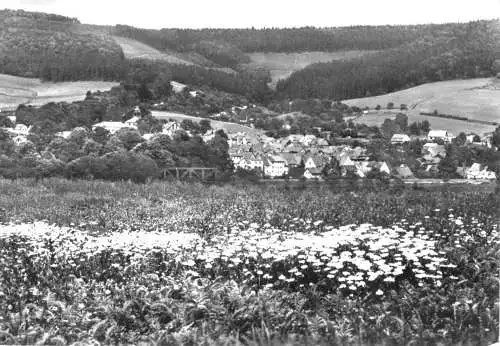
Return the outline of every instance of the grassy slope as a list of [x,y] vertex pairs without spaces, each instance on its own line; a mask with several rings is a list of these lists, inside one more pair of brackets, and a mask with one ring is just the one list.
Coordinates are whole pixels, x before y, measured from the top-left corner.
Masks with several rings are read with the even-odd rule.
[[[211,120],[210,118],[211,125],[215,130],[222,129],[229,133],[235,133],[240,132],[257,134],[260,131],[256,129],[234,123]],[[153,111],[152,114],[155,117],[159,119],[163,119],[167,120],[170,119],[178,121],[181,121],[186,119],[198,122],[203,119],[201,118],[178,113],[167,112],[161,111]]]
[[219,67],[212,61],[199,54],[193,52],[187,53],[181,53],[172,51],[164,52],[158,50],[148,45],[133,39],[117,36],[113,36],[114,40],[119,44],[123,51],[126,58],[131,59],[161,60],[173,64],[177,64],[201,66],[217,70],[228,73],[235,73],[234,69]]
[[243,66],[253,69],[264,69],[270,71],[272,80],[271,86],[274,87],[279,79],[284,79],[290,76],[293,72],[304,68],[309,65],[316,63],[333,61],[334,60],[349,59],[356,58],[374,51],[363,51],[354,50],[350,51],[326,52],[315,51],[296,53],[266,53],[262,52],[250,53],[247,54],[252,62]]
[[[397,108],[401,104],[407,104],[409,108],[408,115],[411,121],[429,120],[433,128],[445,128],[456,133],[463,131],[486,132],[494,130],[494,126],[464,122],[459,120],[422,116],[419,112],[433,112],[436,108],[440,113],[467,117],[469,119],[500,122],[500,90],[487,86],[493,82],[488,78],[481,79],[459,80],[431,83],[385,95],[342,101],[350,106],[367,107],[373,108],[380,104],[384,108],[389,102],[393,102]],[[366,123],[370,125],[380,125],[388,115],[381,112],[359,118],[355,121]]]
[[18,77],[0,74],[0,110],[11,110],[16,108],[20,104],[40,105],[51,102],[70,102],[84,100],[87,90],[95,91],[99,90],[104,91],[109,89],[119,84],[115,82],[91,81],[65,82],[59,83],[44,82],[43,84],[39,79]]

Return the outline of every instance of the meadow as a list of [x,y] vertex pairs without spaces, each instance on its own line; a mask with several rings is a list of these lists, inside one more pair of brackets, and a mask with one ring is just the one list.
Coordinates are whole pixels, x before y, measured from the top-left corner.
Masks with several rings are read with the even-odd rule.
[[141,186],[125,182],[73,181],[50,179],[37,182],[30,180],[0,181],[0,306],[7,308],[0,311],[0,344],[62,344],[221,345],[489,345],[498,340],[499,315],[498,256],[500,250],[497,220],[500,196],[495,193],[403,190],[378,193],[356,191],[344,193],[327,189],[289,190],[271,186],[178,184],[155,182]]
[[14,110],[21,104],[39,106],[51,102],[71,102],[84,100],[86,96],[87,91],[106,91],[119,84],[115,82],[93,81],[63,82],[56,83],[50,82],[43,82],[38,79],[12,76],[0,74],[0,110]]
[[346,50],[348,51],[323,52],[314,51],[291,53],[259,52],[247,53],[251,60],[250,64],[245,64],[245,66],[255,69],[264,69],[270,72],[272,81],[270,85],[274,88],[278,80],[287,78],[294,72],[304,68],[307,66],[315,63],[328,62],[336,60],[346,60],[355,58],[375,52],[377,51]]
[[[425,120],[429,122],[432,129],[445,129],[455,135],[458,135],[460,132],[480,134],[489,133],[495,130],[496,126],[487,124],[464,121],[464,120],[455,119],[416,114],[410,111],[411,112],[402,112],[407,115],[409,123],[416,122],[421,122]],[[395,119],[396,115],[401,111],[379,110],[381,111],[372,111],[357,117],[352,121],[355,123],[361,123],[370,126],[381,126],[385,119]],[[500,121],[499,117],[496,121]]]
[[[468,130],[480,133],[494,130],[494,126],[470,123],[452,119],[441,119],[421,116],[420,112],[432,113],[435,109],[440,113],[466,117],[473,120],[478,120],[496,122],[500,121],[500,90],[491,86],[500,83],[497,79],[485,78],[458,80],[430,83],[396,92],[378,96],[347,100],[342,101],[350,106],[367,107],[373,109],[378,105],[385,108],[390,101],[398,108],[401,104],[405,104],[409,107],[407,113],[410,119],[414,118],[417,121],[428,120],[433,128],[439,128],[446,129],[455,133]],[[386,117],[374,117],[370,114],[367,119],[359,118],[358,122],[367,122],[371,125],[381,125]]]

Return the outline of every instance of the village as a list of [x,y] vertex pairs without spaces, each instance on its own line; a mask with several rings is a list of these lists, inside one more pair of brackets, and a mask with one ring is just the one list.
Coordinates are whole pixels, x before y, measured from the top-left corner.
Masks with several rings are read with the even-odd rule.
[[[227,124],[235,124],[253,130],[244,132],[224,129],[227,137],[229,159],[233,163],[233,174],[249,174],[261,180],[271,180],[284,179],[322,181],[334,178],[350,178],[354,179],[373,178],[382,178],[416,179],[421,177],[406,163],[391,164],[390,160],[376,160],[367,148],[373,138],[368,136],[353,138],[332,138],[331,132],[321,128],[313,128],[310,134],[291,134],[287,136],[276,138],[267,135],[254,127],[253,118],[238,116],[256,105],[233,106],[226,111],[214,114],[208,118],[183,117],[200,121]],[[418,136],[410,136],[404,133],[395,133],[390,140],[390,146],[401,152],[411,143],[419,142],[421,155],[416,159],[419,171],[431,176],[439,177],[439,163],[448,156],[445,145],[453,142],[456,137],[447,131],[439,129],[430,129],[429,133]],[[136,105],[128,113],[123,115],[122,121],[103,121],[93,124],[92,129],[103,128],[112,135],[123,129],[138,129],[138,125],[143,119],[145,110]],[[173,139],[177,131],[182,131],[189,136],[193,136],[189,129],[182,128],[182,114],[156,112],[174,115],[174,119],[163,117],[161,121],[161,131],[156,130],[153,134],[141,131],[140,135],[146,143],[159,134],[167,135]],[[497,178],[496,174],[486,166],[472,161],[471,165],[457,167],[454,175],[463,179],[481,181],[491,181]],[[14,143],[19,146],[27,143],[31,128],[16,122],[16,117],[12,115],[8,117],[15,126],[11,128],[4,128],[10,135]],[[491,138],[470,133],[466,137],[465,143],[474,146],[492,148]],[[200,96],[203,92],[189,89],[186,85],[172,81],[171,86],[174,93],[185,93],[188,98],[195,98]],[[213,139],[217,128],[212,128],[203,133],[198,133],[206,144]],[[150,110],[146,110],[147,114],[151,115],[150,111],[164,108],[163,102],[149,105]],[[71,136],[72,131],[62,131],[55,135],[66,139]],[[285,131],[290,130],[290,124],[285,121],[282,126]],[[228,117],[232,117],[232,122],[224,122]]]

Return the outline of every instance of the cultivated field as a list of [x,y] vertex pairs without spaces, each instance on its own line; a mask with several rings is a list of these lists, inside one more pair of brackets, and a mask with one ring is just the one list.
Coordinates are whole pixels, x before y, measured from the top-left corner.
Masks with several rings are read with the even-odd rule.
[[42,82],[38,79],[26,78],[0,74],[0,110],[11,110],[16,109],[19,104],[33,105],[37,106],[52,102],[70,102],[79,101],[85,99],[87,91],[108,90],[119,84],[115,82],[90,81],[68,82],[53,83],[51,82]]
[[[479,134],[488,133],[494,131],[496,127],[492,125],[478,123],[468,122],[460,120],[415,114],[414,112],[402,112],[408,115],[408,119],[409,123],[426,120],[430,123],[432,129],[445,129],[451,132],[452,134],[457,135],[461,132],[470,133],[468,132]],[[381,126],[386,118],[393,119],[399,111],[392,111],[382,110],[380,111],[372,111],[368,114],[357,117],[352,121],[355,123],[363,123],[369,126]]]
[[[215,130],[222,129],[228,133],[235,133],[239,132],[248,133],[258,133],[260,130],[246,126],[234,123],[228,122],[219,121],[208,119],[211,123],[212,128],[217,129]],[[159,119],[170,120],[168,119],[174,120],[179,122],[185,119],[195,121],[193,122],[198,122],[203,119],[198,117],[177,113],[162,111],[152,111],[152,116]]]
[[[407,113],[410,119],[425,119],[418,113],[423,112],[432,112],[437,109],[439,113],[465,117],[470,119],[495,122],[500,122],[500,90],[488,86],[493,80],[489,78],[461,80],[430,83],[397,92],[379,96],[342,101],[347,104],[353,106],[374,108],[378,105],[385,107],[392,101],[397,109],[400,104],[407,104],[409,109]],[[463,131],[487,132],[493,130],[494,126],[470,123],[452,119],[445,119],[430,117],[425,117],[431,124],[433,128],[444,128],[456,133]],[[371,115],[357,119],[358,122],[366,122],[372,125],[381,124],[385,118],[384,113],[382,116],[370,114]]]
[[0,253],[0,344],[77,344],[206,345],[378,345],[490,345],[498,340],[499,320],[499,278],[498,267],[499,235],[495,217],[500,200],[498,194],[407,191],[357,194],[341,194],[327,189],[292,191],[272,187],[212,186],[159,183],[137,185],[124,182],[72,181],[49,179],[37,183],[30,180],[0,181]]
[[359,57],[366,54],[372,53],[374,51],[343,51],[341,52],[313,52],[291,53],[265,53],[259,52],[246,54],[250,57],[251,61],[247,66],[253,69],[258,69],[262,68],[266,70],[270,71],[272,80],[271,86],[274,87],[279,79],[284,79],[291,75],[295,71],[302,69],[311,64],[323,62],[329,62],[335,60],[351,59]]

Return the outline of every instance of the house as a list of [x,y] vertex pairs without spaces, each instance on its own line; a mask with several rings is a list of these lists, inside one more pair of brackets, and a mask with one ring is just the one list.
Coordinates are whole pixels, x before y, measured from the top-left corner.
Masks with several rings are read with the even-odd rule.
[[401,164],[400,166],[395,168],[395,170],[396,176],[402,179],[409,179],[414,178],[414,175],[410,168],[405,164]]
[[130,126],[135,126],[140,119],[141,121],[141,116],[135,115],[133,117],[126,121],[125,120],[125,124],[129,125]]
[[202,138],[204,142],[208,142],[214,138],[215,136],[215,131],[212,129],[210,129],[202,135]]
[[302,155],[293,153],[281,153],[280,155],[286,162],[288,167],[290,168],[295,167],[293,168],[297,167],[301,165],[303,159]]
[[316,145],[319,147],[325,147],[329,146],[329,144],[327,140],[323,138],[319,138],[318,140],[317,138]]
[[446,156],[446,150],[444,145],[440,145],[436,143],[427,143],[423,146],[422,153],[423,157],[417,160],[424,168],[428,172],[437,170],[437,166]]
[[288,173],[288,167],[285,160],[281,156],[277,155],[269,155],[263,158],[264,174],[265,176],[273,178],[286,176]]
[[488,170],[489,169],[485,166],[481,166],[479,163],[475,163],[470,166],[472,167],[467,168],[464,170],[465,176],[465,178],[470,179],[491,180],[495,180],[496,176],[495,172]]
[[369,164],[372,168],[373,169],[377,170],[382,173],[389,175],[391,174],[391,169],[389,165],[385,161],[382,161],[378,162],[370,162]]
[[107,130],[112,134],[116,133],[119,130],[123,128],[136,128],[135,124],[130,124],[126,123],[109,121],[103,121],[92,126],[93,130],[94,129],[98,127],[101,127]]
[[306,168],[303,175],[306,179],[311,180],[322,180],[323,178],[323,170],[319,168]]
[[401,144],[408,143],[410,142],[410,138],[408,135],[404,134],[394,134],[391,139],[391,144]]
[[313,155],[306,157],[304,160],[304,167],[306,170],[309,169],[318,168],[322,169],[326,166],[327,162],[327,161],[323,156],[317,155]]
[[440,145],[436,143],[425,143],[422,149],[422,154],[425,156],[436,157],[445,158],[446,156],[446,149],[444,145]]
[[69,138],[72,132],[73,131],[61,131],[63,132],[59,132],[54,135],[65,139]]
[[176,93],[181,93],[187,86],[184,84],[178,82],[172,81],[170,83],[171,87],[172,85],[172,90]]
[[180,124],[175,121],[170,121],[163,125],[162,133],[165,134],[169,135],[171,137],[178,131],[182,128],[181,127]]
[[452,134],[445,130],[430,130],[427,137],[429,141],[432,141],[441,140],[447,143],[451,142],[453,138],[455,138]]
[[28,142],[28,141],[27,137],[22,135],[17,135],[19,136],[16,136],[12,139],[13,141],[16,145],[20,145]]

